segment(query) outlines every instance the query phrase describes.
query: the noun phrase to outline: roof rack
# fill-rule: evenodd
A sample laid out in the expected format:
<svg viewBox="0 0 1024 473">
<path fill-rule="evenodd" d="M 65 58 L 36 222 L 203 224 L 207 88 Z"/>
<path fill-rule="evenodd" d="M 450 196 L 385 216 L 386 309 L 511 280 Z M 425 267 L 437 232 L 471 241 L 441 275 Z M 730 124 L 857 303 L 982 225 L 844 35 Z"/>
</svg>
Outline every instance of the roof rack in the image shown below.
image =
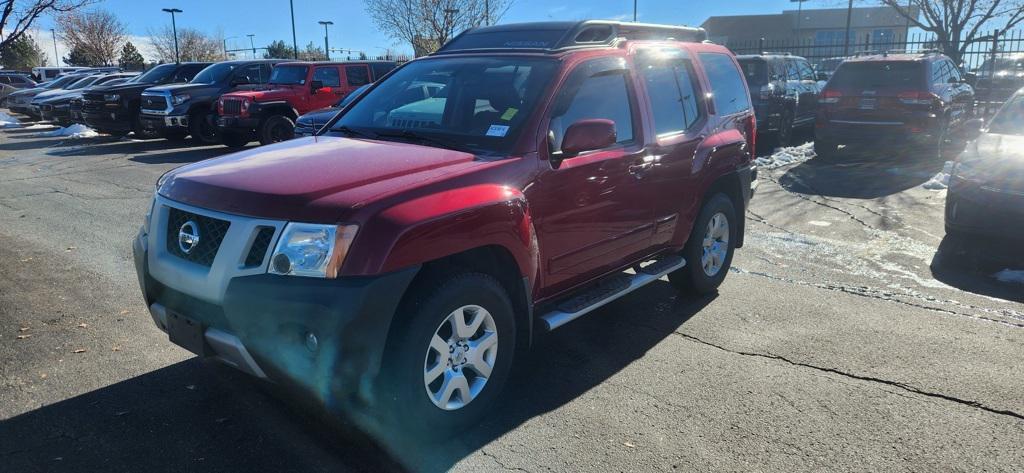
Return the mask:
<svg viewBox="0 0 1024 473">
<path fill-rule="evenodd" d="M 760 53 L 762 54 L 760 55 L 775 55 L 788 56 L 792 56 L 792 52 L 779 52 L 764 51 Z"/>
<path fill-rule="evenodd" d="M 652 24 L 594 20 L 575 22 L 540 22 L 511 24 L 472 28 L 461 33 L 441 47 L 435 54 L 444 54 L 469 51 L 496 51 L 523 50 L 539 52 L 556 52 L 573 49 L 611 46 L 622 40 L 674 40 L 692 42 L 702 42 L 707 40 L 706 31 L 702 28 Z"/>
</svg>

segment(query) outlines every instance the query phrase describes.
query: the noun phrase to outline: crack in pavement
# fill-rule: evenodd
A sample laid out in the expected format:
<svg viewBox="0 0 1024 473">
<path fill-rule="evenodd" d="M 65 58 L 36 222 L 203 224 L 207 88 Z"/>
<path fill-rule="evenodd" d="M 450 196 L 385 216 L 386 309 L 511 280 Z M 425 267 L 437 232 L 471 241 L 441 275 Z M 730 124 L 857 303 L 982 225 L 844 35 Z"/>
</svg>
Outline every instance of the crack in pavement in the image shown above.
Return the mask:
<svg viewBox="0 0 1024 473">
<path fill-rule="evenodd" d="M 525 472 L 530 473 L 529 470 L 519 467 L 510 467 L 506 465 L 498 459 L 498 457 L 486 451 L 485 449 L 481 448 L 479 451 L 482 455 L 492 460 L 502 468 L 502 469 L 510 471 L 521 471 Z"/>
<path fill-rule="evenodd" d="M 996 323 L 1015 328 L 1024 328 L 1024 323 L 1011 322 L 981 315 L 969 314 L 948 309 L 921 304 L 899 299 L 895 296 L 912 297 L 929 302 L 944 303 L 937 299 L 907 294 L 898 294 L 879 290 L 864 286 L 851 286 L 827 281 L 823 283 L 812 283 L 756 271 L 745 270 L 734 266 L 730 270 L 738 273 L 762 277 L 780 282 L 833 291 L 842 292 L 847 294 L 896 303 L 925 310 L 990 322 Z M 1020 318 L 1014 310 L 1009 314 L 996 311 L 998 315 L 1014 319 Z M 992 313 L 992 310 L 973 306 L 967 306 L 970 308 Z"/>
<path fill-rule="evenodd" d="M 987 406 L 978 401 L 968 400 L 949 395 L 924 390 L 902 382 L 888 380 L 871 376 L 861 375 L 847 372 L 834 368 L 823 367 L 791 360 L 783 356 L 769 353 L 762 353 L 733 350 L 682 332 L 672 332 L 673 334 L 690 341 L 712 347 L 730 353 L 745 356 L 781 361 L 794 366 L 802 367 L 861 381 L 883 384 L 894 387 L 916 394 L 932 398 L 944 400 L 984 411 L 990 413 L 1014 418 L 1024 421 L 1024 415 L 1011 410 L 1000 409 Z"/>
</svg>

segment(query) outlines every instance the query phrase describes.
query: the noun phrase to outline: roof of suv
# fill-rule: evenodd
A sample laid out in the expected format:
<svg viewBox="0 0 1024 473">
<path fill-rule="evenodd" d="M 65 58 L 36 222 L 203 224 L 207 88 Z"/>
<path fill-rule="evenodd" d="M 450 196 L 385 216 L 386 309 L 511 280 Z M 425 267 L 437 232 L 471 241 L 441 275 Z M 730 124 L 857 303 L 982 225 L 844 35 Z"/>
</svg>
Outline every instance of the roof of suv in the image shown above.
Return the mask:
<svg viewBox="0 0 1024 473">
<path fill-rule="evenodd" d="M 612 47 L 622 40 L 672 40 L 688 42 L 702 42 L 707 40 L 706 31 L 702 28 L 679 26 L 592 20 L 573 22 L 540 22 L 508 24 L 468 29 L 446 43 L 434 55 L 468 52 L 495 51 L 523 51 L 547 53 L 557 53 L 569 50 Z"/>
<path fill-rule="evenodd" d="M 935 52 L 926 52 L 924 53 L 880 53 L 857 56 L 846 59 L 845 62 L 867 62 L 890 61 L 925 61 L 944 58 L 948 56 Z"/>
<path fill-rule="evenodd" d="M 791 59 L 806 60 L 806 58 L 786 53 L 764 53 L 760 54 L 755 54 L 737 55 L 736 58 L 741 61 L 745 59 Z"/>
<path fill-rule="evenodd" d="M 396 61 L 376 60 L 357 60 L 335 61 L 309 61 L 287 60 L 280 60 L 278 64 L 282 66 L 291 65 L 340 65 L 363 64 L 394 64 Z"/>
</svg>

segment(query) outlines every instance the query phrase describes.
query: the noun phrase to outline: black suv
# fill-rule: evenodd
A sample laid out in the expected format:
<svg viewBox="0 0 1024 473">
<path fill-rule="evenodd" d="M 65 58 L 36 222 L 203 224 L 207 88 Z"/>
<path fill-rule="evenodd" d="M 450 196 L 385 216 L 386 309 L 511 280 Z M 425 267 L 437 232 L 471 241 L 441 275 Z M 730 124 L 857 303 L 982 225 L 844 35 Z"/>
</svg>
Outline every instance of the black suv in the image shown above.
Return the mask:
<svg viewBox="0 0 1024 473">
<path fill-rule="evenodd" d="M 272 59 L 270 60 L 241 60 L 220 62 L 209 66 L 194 77 L 189 83 L 149 88 L 142 93 L 142 100 L 140 120 L 144 128 L 168 139 L 182 139 L 189 134 L 197 144 L 210 144 L 219 143 L 216 124 L 216 101 L 223 94 L 243 86 L 265 84 L 269 79 L 273 65 L 283 60 Z"/>
<path fill-rule="evenodd" d="M 157 85 L 188 82 L 211 63 L 195 63 L 165 64 L 157 66 L 131 80 L 119 84 L 88 88 L 83 92 L 82 115 L 86 125 L 100 132 L 110 134 L 126 134 L 133 131 L 138 136 L 147 136 L 139 120 L 140 101 L 143 90 Z"/>
<path fill-rule="evenodd" d="M 757 120 L 758 133 L 773 137 L 777 146 L 786 146 L 790 144 L 793 129 L 797 127 L 810 127 L 814 124 L 818 99 L 821 89 L 818 78 L 810 64 L 805 58 L 786 54 L 777 54 L 766 53 L 759 55 L 741 55 L 736 57 L 743 69 L 751 94 Z"/>
</svg>

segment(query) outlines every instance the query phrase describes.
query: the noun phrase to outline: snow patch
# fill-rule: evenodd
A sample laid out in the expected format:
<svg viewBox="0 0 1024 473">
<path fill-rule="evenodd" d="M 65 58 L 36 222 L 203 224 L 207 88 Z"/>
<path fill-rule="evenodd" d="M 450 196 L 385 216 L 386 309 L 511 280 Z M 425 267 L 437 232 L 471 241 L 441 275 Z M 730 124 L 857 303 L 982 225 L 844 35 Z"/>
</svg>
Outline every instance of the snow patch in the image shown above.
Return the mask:
<svg viewBox="0 0 1024 473">
<path fill-rule="evenodd" d="M 954 162 L 948 161 L 945 163 L 942 171 L 938 173 L 922 185 L 925 189 L 934 190 L 940 190 L 947 189 L 949 184 L 950 175 L 952 171 L 953 163 Z"/>
<path fill-rule="evenodd" d="M 4 112 L 0 112 L 0 128 L 17 128 L 21 127 L 20 120 Z"/>
<path fill-rule="evenodd" d="M 814 147 L 813 143 L 809 142 L 799 146 L 793 147 L 779 148 L 774 151 L 772 155 L 758 158 L 754 162 L 759 168 L 766 169 L 774 169 L 780 167 L 807 161 L 815 157 Z"/>
<path fill-rule="evenodd" d="M 37 137 L 69 137 L 74 139 L 95 137 L 99 135 L 97 132 L 81 124 L 76 124 L 61 128 L 51 131 L 38 133 L 33 136 Z"/>
<path fill-rule="evenodd" d="M 1024 270 L 1017 270 L 1005 269 L 993 275 L 996 279 L 1002 282 L 1011 283 L 1024 284 Z"/>
<path fill-rule="evenodd" d="M 810 221 L 808 222 L 810 225 L 822 227 L 827 227 L 833 225 L 829 222 L 823 221 Z"/>
</svg>

